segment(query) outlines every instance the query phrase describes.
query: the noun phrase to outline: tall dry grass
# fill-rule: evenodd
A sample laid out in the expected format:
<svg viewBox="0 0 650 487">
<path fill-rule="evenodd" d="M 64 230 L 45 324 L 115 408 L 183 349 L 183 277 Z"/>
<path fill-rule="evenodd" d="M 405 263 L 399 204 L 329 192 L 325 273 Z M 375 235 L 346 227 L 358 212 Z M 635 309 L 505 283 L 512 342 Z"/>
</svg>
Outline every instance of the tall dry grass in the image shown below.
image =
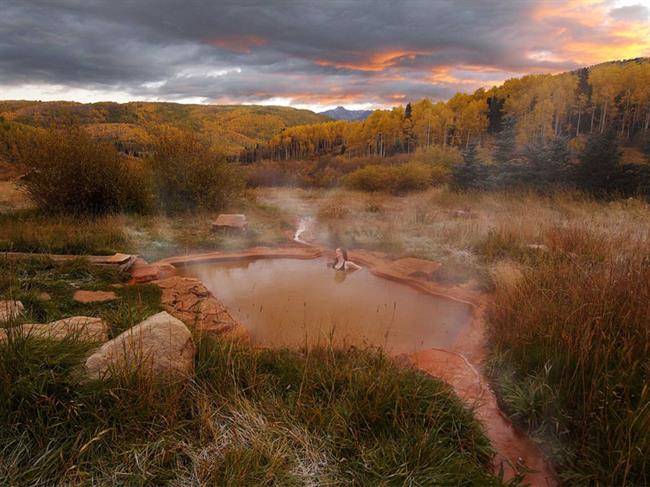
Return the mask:
<svg viewBox="0 0 650 487">
<path fill-rule="evenodd" d="M 447 265 L 451 280 L 476 280 L 481 287 L 492 286 L 488 278 L 493 266 L 501 260 L 508 260 L 525 265 L 527 256 L 535 253 L 533 246 L 544 245 L 549 229 L 569 227 L 585 228 L 596 235 L 608 236 L 625 235 L 634 240 L 650 238 L 650 205 L 642 200 L 630 199 L 607 202 L 597 201 L 578 193 L 568 192 L 542 196 L 534 192 L 459 193 L 443 188 L 435 188 L 401 197 L 387 194 L 368 194 L 363 192 L 340 190 L 308 190 L 276 188 L 259 193 L 258 198 L 289 212 L 315 216 L 317 221 L 311 232 L 318 241 L 328 244 L 387 251 L 396 255 L 406 255 L 437 260 Z"/>
<path fill-rule="evenodd" d="M 92 216 L 72 215 L 66 214 L 48 215 L 29 210 L 19 212 L 9 213 L 0 213 L 0 251 L 12 251 L 61 254 L 112 254 L 116 252 L 129 252 L 132 246 L 124 227 L 127 219 L 122 215 Z"/>
<path fill-rule="evenodd" d="M 548 250 L 534 259 L 514 285 L 497 287 L 489 315 L 489 333 L 493 356 L 493 375 L 504 406 L 523 424 L 540 438 L 545 438 L 567 484 L 642 485 L 650 484 L 650 242 L 632 239 L 625 235 L 607 235 L 577 227 L 553 228 L 544 235 Z"/>
</svg>

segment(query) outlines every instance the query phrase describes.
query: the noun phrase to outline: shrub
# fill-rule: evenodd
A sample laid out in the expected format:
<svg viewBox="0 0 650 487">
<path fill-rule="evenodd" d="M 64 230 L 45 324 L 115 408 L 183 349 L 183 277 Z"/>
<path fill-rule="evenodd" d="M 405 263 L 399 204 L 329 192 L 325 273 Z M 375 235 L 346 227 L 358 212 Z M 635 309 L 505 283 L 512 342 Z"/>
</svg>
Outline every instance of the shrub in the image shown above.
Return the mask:
<svg viewBox="0 0 650 487">
<path fill-rule="evenodd" d="M 423 190 L 431 185 L 432 175 L 431 167 L 426 164 L 414 162 L 397 165 L 369 165 L 356 170 L 349 174 L 344 178 L 344 182 L 347 187 L 354 189 L 373 192 L 377 191 L 390 192 L 396 194 L 405 193 L 411 191 Z"/>
<path fill-rule="evenodd" d="M 298 175 L 296 170 L 300 168 L 302 161 L 280 161 L 264 160 L 244 166 L 244 170 L 247 186 L 252 187 L 292 186 L 298 184 Z"/>
<path fill-rule="evenodd" d="M 144 211 L 151 209 L 152 203 L 148 173 L 144 168 L 137 168 L 118 153 L 111 144 L 96 141 L 78 127 L 71 127 L 64 130 L 48 130 L 33 138 L 21 158 L 23 164 L 30 170 L 21 182 L 30 198 L 42 209 L 51 212 L 63 212 L 101 214 L 125 210 Z"/>
<path fill-rule="evenodd" d="M 410 161 L 424 163 L 434 165 L 439 165 L 447 167 L 451 167 L 462 162 L 462 155 L 458 148 L 451 146 L 441 146 L 436 145 L 428 147 L 419 147 L 413 154 Z"/>
<path fill-rule="evenodd" d="M 458 163 L 454 166 L 452 174 L 453 176 L 453 187 L 460 190 L 476 189 L 480 187 L 483 177 L 482 164 L 478 157 L 477 148 L 475 144 L 471 144 L 463 154 L 462 162 Z"/>
<path fill-rule="evenodd" d="M 236 167 L 226 161 L 225 157 L 212 151 L 208 142 L 192 133 L 169 127 L 158 130 L 149 160 L 154 176 L 159 202 L 165 211 L 177 211 L 197 208 L 210 209 L 221 209 L 228 205 L 233 199 L 239 197 L 244 187 L 244 181 Z"/>
<path fill-rule="evenodd" d="M 339 197 L 335 197 L 326 200 L 317 210 L 317 218 L 321 221 L 338 220 L 347 216 L 349 212 L 349 208 L 347 207 L 343 198 Z"/>
<path fill-rule="evenodd" d="M 588 140 L 585 148 L 580 157 L 580 163 L 575 170 L 575 179 L 580 189 L 598 197 L 602 197 L 611 194 L 619 189 L 616 184 L 621 171 L 620 164 L 621 153 L 614 132 L 610 132 L 603 134 L 594 134 Z"/>
</svg>

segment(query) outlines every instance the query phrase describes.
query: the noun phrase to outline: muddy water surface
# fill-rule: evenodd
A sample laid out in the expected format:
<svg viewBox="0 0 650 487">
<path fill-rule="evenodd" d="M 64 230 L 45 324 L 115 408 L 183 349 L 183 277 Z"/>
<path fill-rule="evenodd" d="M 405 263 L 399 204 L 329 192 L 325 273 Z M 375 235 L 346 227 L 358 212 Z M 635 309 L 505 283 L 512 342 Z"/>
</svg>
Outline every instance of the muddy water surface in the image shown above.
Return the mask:
<svg viewBox="0 0 650 487">
<path fill-rule="evenodd" d="M 379 346 L 391 353 L 407 353 L 426 348 L 450 348 L 461 330 L 471 321 L 471 310 L 469 306 L 444 298 L 436 298 L 403 285 L 374 276 L 366 268 L 350 274 L 328 268 L 325 260 L 269 259 L 225 263 L 196 265 L 185 268 L 184 274 L 199 277 L 216 297 L 229 307 L 231 313 L 247 327 L 255 343 L 274 347 L 325 344 L 331 341 L 338 346 Z"/>
</svg>

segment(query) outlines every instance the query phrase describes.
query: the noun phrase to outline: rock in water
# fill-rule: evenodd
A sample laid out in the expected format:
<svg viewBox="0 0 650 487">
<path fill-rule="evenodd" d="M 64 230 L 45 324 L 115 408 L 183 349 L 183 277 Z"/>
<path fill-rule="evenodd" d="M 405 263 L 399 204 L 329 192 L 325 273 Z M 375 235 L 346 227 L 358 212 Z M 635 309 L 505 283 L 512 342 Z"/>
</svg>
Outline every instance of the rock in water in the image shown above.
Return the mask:
<svg viewBox="0 0 650 487">
<path fill-rule="evenodd" d="M 148 377 L 155 378 L 187 378 L 193 371 L 195 348 L 190 331 L 181 321 L 166 312 L 160 312 L 121 334 L 103 345 L 100 349 L 88 358 L 85 365 L 89 376 L 93 378 L 105 378 L 115 373 L 135 371 Z"/>
<path fill-rule="evenodd" d="M 23 314 L 24 307 L 21 301 L 11 300 L 0 300 L 0 323 L 3 323 L 13 319 L 17 318 Z"/>
</svg>

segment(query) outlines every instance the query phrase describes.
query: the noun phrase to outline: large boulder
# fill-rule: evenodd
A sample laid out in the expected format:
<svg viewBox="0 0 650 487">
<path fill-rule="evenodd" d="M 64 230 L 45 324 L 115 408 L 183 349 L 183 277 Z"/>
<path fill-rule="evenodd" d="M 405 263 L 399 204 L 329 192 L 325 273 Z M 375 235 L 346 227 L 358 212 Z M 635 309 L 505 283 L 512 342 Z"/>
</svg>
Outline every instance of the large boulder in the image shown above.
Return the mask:
<svg viewBox="0 0 650 487">
<path fill-rule="evenodd" d="M 24 307 L 21 301 L 13 300 L 0 300 L 0 323 L 3 323 L 21 316 L 24 310 Z"/>
<path fill-rule="evenodd" d="M 185 378 L 192 374 L 195 352 L 195 348 L 190 331 L 181 321 L 166 312 L 160 312 L 109 341 L 88 358 L 85 365 L 90 378 L 104 378 L 116 373 L 135 371 L 148 377 L 155 378 Z"/>
</svg>

